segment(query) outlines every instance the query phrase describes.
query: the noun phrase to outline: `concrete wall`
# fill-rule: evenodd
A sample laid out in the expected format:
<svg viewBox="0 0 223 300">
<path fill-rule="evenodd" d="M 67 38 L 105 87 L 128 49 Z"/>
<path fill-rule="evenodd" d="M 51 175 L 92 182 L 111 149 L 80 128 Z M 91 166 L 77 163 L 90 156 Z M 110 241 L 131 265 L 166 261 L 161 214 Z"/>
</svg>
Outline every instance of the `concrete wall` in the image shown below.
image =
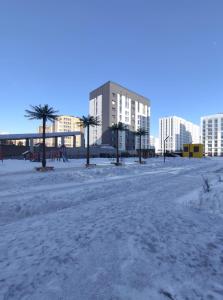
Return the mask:
<svg viewBox="0 0 223 300">
<path fill-rule="evenodd" d="M 30 148 L 28 147 L 23 146 L 7 145 L 0 145 L 0 153 L 3 157 L 4 159 L 8 159 L 12 158 L 16 159 L 20 159 L 24 158 L 23 153 L 30 150 Z M 91 157 L 110 156 L 114 155 L 115 153 L 115 149 L 105 149 L 97 147 L 91 147 L 90 149 L 90 153 Z M 78 147 L 79 148 L 66 148 L 66 151 L 68 158 L 82 158 L 86 157 L 86 148 L 82 148 Z M 47 146 L 46 151 L 47 158 L 52 157 L 52 153 L 59 153 L 59 148 L 52 147 L 48 147 Z"/>
<path fill-rule="evenodd" d="M 4 158 L 18 158 L 22 157 L 22 153 L 29 150 L 29 147 L 24 146 L 8 145 L 0 145 L 0 153 L 3 157 Z"/>
</svg>

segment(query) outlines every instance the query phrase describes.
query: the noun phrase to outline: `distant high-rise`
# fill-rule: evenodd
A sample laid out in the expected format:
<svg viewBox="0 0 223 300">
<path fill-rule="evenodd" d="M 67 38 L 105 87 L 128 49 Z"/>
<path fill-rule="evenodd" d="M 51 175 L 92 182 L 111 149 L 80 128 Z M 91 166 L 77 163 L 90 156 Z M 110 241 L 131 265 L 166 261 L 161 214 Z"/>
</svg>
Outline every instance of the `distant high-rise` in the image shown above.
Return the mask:
<svg viewBox="0 0 223 300">
<path fill-rule="evenodd" d="M 106 145 L 116 146 L 115 136 L 109 128 L 114 124 L 121 122 L 125 124 L 127 129 L 126 131 L 120 132 L 119 145 L 120 150 L 134 150 L 138 148 L 138 139 L 134 133 L 140 127 L 147 130 L 149 134 L 142 138 L 142 148 L 147 149 L 149 145 L 150 125 L 150 100 L 113 82 L 109 81 L 90 93 L 89 106 L 89 114 L 99 119 L 101 123 L 100 126 L 91 128 L 90 133 L 90 144 L 95 145 L 108 144 Z"/>
<path fill-rule="evenodd" d="M 200 141 L 200 127 L 197 125 L 176 116 L 171 116 L 169 117 L 160 118 L 159 121 L 159 149 L 162 154 L 164 151 L 164 140 L 168 137 L 169 137 L 166 141 L 165 146 L 167 151 L 173 152 L 178 151 L 182 151 L 183 149 L 183 145 L 186 144 L 195 143 L 199 143 Z"/>
<path fill-rule="evenodd" d="M 223 156 L 223 113 L 213 115 L 205 116 L 201 118 L 201 140 L 204 146 L 205 155 L 212 156 Z"/>
</svg>

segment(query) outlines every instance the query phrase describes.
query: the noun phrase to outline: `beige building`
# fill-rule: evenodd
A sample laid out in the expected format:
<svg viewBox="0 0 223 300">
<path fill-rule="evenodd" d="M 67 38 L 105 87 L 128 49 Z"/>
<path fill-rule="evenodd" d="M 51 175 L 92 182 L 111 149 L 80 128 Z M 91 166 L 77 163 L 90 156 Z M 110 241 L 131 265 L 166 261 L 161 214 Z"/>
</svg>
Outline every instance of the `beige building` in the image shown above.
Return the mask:
<svg viewBox="0 0 223 300">
<path fill-rule="evenodd" d="M 84 130 L 81 126 L 80 118 L 68 115 L 60 115 L 53 123 L 51 126 L 47 126 L 46 131 L 47 133 L 54 132 L 66 132 L 81 131 L 84 135 Z M 62 138 L 58 138 L 55 142 L 55 139 L 47 139 L 45 143 L 49 146 L 53 146 L 57 145 L 60 146 L 63 144 L 67 147 L 81 147 L 81 137 L 82 136 L 78 135 L 77 136 L 73 136 Z M 42 134 L 42 126 L 40 126 L 38 132 Z"/>
<path fill-rule="evenodd" d="M 51 137 L 50 139 L 46 139 L 46 146 L 50 147 L 54 146 L 54 141 Z M 48 133 L 52 132 L 52 126 L 47 125 L 46 128 L 46 133 Z M 38 133 L 42 133 L 43 131 L 43 126 L 41 126 L 43 125 L 39 126 L 38 131 Z M 38 140 L 36 141 L 40 143 L 42 142 L 42 139 L 40 139 Z"/>
</svg>

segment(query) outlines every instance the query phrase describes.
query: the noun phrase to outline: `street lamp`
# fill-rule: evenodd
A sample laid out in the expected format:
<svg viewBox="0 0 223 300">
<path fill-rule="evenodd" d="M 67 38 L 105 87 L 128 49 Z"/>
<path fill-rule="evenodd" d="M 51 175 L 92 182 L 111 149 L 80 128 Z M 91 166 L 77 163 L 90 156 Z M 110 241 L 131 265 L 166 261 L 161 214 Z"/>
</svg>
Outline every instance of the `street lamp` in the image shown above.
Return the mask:
<svg viewBox="0 0 223 300">
<path fill-rule="evenodd" d="M 164 141 L 164 162 L 165 164 L 166 156 L 166 141 L 168 140 L 169 136 L 165 138 Z"/>
</svg>

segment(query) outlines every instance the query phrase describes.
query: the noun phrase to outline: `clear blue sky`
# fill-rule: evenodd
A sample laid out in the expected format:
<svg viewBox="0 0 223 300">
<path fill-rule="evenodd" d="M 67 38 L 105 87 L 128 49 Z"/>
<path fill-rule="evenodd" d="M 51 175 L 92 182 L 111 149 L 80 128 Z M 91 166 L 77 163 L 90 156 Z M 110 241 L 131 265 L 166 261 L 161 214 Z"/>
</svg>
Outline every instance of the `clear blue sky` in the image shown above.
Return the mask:
<svg viewBox="0 0 223 300">
<path fill-rule="evenodd" d="M 151 134 L 158 134 L 158 117 L 169 115 L 177 115 L 198 123 L 202 115 L 223 111 L 223 0 L 63 0 L 0 0 L 0 130 L 12 132 L 24 132 L 35 131 L 38 123 L 26 120 L 23 112 L 31 104 L 51 104 L 62 114 L 82 115 L 88 113 L 88 95 L 90 91 L 107 81 L 112 80 L 150 98 L 152 102 Z"/>
</svg>

